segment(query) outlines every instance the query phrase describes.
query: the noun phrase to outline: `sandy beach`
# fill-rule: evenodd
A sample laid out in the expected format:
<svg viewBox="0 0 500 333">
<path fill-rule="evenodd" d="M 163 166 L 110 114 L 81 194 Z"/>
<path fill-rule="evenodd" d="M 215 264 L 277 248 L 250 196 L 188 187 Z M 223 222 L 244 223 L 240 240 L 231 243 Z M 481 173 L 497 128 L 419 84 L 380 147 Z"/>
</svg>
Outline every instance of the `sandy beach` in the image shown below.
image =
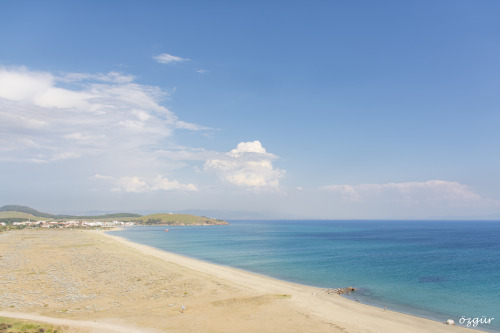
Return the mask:
<svg viewBox="0 0 500 333">
<path fill-rule="evenodd" d="M 322 289 L 295 284 L 227 267 L 212 264 L 158 250 L 97 231 L 73 230 L 25 230 L 0 234 L 0 316 L 23 318 L 49 322 L 66 327 L 66 332 L 393 332 L 474 332 L 471 330 L 361 304 L 327 293 Z"/>
</svg>

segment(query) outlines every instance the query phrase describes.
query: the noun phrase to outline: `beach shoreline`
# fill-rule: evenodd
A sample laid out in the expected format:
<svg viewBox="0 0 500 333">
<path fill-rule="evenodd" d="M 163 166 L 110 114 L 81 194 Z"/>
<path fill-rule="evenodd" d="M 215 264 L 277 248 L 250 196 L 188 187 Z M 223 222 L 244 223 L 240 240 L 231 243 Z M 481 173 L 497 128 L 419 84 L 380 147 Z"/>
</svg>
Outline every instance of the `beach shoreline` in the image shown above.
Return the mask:
<svg viewBox="0 0 500 333">
<path fill-rule="evenodd" d="M 352 301 L 336 295 L 330 295 L 320 288 L 296 284 L 233 268 L 210 263 L 164 251 L 100 231 L 62 230 L 58 231 L 16 231 L 0 237 L 1 263 L 9 265 L 18 260 L 19 264 L 1 277 L 2 287 L 6 292 L 0 303 L 0 311 L 33 314 L 46 317 L 100 323 L 153 331 L 186 332 L 254 332 L 443 332 L 474 332 L 474 330 L 448 325 L 428 319 L 382 309 Z M 99 332 L 98 328 L 87 327 L 88 332 Z M 62 286 L 58 290 L 54 285 Z M 46 292 L 42 287 L 47 286 Z"/>
<path fill-rule="evenodd" d="M 193 269 L 211 274 L 219 274 L 234 281 L 244 281 L 243 284 L 257 289 L 262 292 L 277 292 L 281 287 L 283 291 L 288 291 L 293 290 L 301 293 L 310 294 L 311 296 L 324 298 L 325 293 L 327 298 L 331 297 L 328 301 L 347 307 L 351 306 L 355 307 L 359 306 L 373 308 L 375 314 L 377 310 L 387 313 L 408 316 L 418 319 L 426 320 L 446 326 L 442 323 L 436 320 L 393 310 L 389 310 L 373 305 L 356 302 L 352 299 L 335 294 L 327 294 L 325 288 L 317 287 L 303 284 L 299 284 L 292 282 L 224 265 L 212 263 L 195 258 L 158 249 L 154 247 L 133 242 L 119 236 L 111 235 L 105 231 L 102 233 L 128 246 L 134 247 L 141 251 L 176 263 Z M 469 333 L 477 330 L 466 329 Z M 298 302 L 297 305 L 302 306 L 307 306 Z M 264 285 L 268 286 L 265 288 L 260 288 Z M 408 327 L 408 332 L 412 330 Z"/>
</svg>

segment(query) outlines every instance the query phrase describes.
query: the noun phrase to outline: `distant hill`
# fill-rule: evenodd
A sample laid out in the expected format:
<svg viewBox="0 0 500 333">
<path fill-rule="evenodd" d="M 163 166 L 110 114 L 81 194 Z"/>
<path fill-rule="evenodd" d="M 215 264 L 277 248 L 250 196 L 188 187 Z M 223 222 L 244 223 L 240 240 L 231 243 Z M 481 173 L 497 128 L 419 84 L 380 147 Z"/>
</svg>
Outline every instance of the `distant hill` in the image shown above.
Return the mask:
<svg viewBox="0 0 500 333">
<path fill-rule="evenodd" d="M 185 214 L 166 214 L 162 213 L 143 216 L 138 214 L 126 213 L 107 214 L 103 215 L 91 216 L 57 215 L 40 212 L 30 207 L 18 205 L 7 205 L 0 208 L 0 222 L 26 220 L 30 219 L 35 220 L 41 219 L 48 220 L 62 220 L 75 219 L 73 220 L 91 219 L 108 220 L 119 219 L 123 221 L 132 221 L 140 224 L 153 225 L 218 225 L 229 224 L 225 221 L 211 218 Z"/>
<path fill-rule="evenodd" d="M 114 214 L 109 214 L 93 216 L 84 216 L 64 215 L 57 215 L 58 220 L 59 219 L 104 219 L 102 220 L 110 219 L 114 219 L 131 218 L 129 217 L 135 218 L 140 217 L 142 216 L 138 214 L 128 213 L 116 213 Z"/>
<path fill-rule="evenodd" d="M 153 225 L 218 225 L 222 225 L 229 224 L 225 221 L 211 218 L 185 214 L 170 214 L 160 213 L 158 214 L 154 214 L 143 216 L 138 219 L 132 218 L 126 220 L 138 222 L 142 224 Z"/>
<path fill-rule="evenodd" d="M 40 219 L 40 216 L 37 216 L 23 212 L 15 211 L 0 211 L 0 219 L 9 218 L 14 218 L 26 220 L 30 220 L 28 219 L 35 220 Z M 47 220 L 52 220 L 51 218 L 47 218 Z"/>
<path fill-rule="evenodd" d="M 56 216 L 54 215 L 40 212 L 36 210 L 26 206 L 14 205 L 6 205 L 2 207 L 0 207 L 0 212 L 20 212 L 32 215 L 32 216 L 49 218 L 53 218 Z"/>
<path fill-rule="evenodd" d="M 0 211 L 0 221 L 9 225 L 15 222 L 22 222 L 31 220 L 32 221 L 44 220 L 49 222 L 54 220 L 52 218 L 38 217 L 27 213 L 15 211 Z"/>
<path fill-rule="evenodd" d="M 135 217 L 142 217 L 139 214 L 125 213 L 109 214 L 93 216 L 87 216 L 65 215 L 57 215 L 45 213 L 40 212 L 32 208 L 26 206 L 16 205 L 6 205 L 0 208 L 0 212 L 9 212 L 9 215 L 17 215 L 14 213 L 23 213 L 31 215 L 31 217 L 27 217 L 25 218 L 39 217 L 53 219 L 110 219 L 114 218 Z M 2 216 L 6 218 L 9 217 L 22 217 L 24 216 Z"/>
</svg>

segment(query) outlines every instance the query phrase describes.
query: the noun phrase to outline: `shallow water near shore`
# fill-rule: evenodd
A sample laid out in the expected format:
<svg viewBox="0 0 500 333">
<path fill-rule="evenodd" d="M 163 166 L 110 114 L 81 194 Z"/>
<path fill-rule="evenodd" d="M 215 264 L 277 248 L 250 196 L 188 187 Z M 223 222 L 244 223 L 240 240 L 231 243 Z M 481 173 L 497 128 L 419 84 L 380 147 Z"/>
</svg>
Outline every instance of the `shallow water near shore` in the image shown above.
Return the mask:
<svg viewBox="0 0 500 333">
<path fill-rule="evenodd" d="M 372 305 L 441 321 L 451 318 L 459 325 L 461 318 L 496 318 L 489 324 L 480 324 L 475 328 L 486 331 L 500 332 L 500 221 L 330 221 L 302 220 L 256 221 L 246 220 L 242 221 L 230 221 L 230 226 L 170 226 L 168 232 L 164 232 L 166 227 L 139 226 L 109 233 L 143 244 L 210 262 L 238 268 L 297 283 L 326 288 L 334 288 L 352 286 L 360 290 L 349 297 Z"/>
</svg>

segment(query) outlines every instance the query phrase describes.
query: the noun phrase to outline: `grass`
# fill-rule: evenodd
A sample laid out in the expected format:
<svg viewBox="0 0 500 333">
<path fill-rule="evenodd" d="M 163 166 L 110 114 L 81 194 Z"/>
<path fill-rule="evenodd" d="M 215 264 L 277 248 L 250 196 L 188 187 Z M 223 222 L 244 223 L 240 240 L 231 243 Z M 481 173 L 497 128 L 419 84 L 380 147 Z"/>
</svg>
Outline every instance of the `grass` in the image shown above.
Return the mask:
<svg viewBox="0 0 500 333">
<path fill-rule="evenodd" d="M 20 332 L 33 333 L 63 333 L 67 331 L 64 328 L 48 324 L 31 321 L 19 319 L 0 317 L 0 333 Z"/>
<path fill-rule="evenodd" d="M 23 218 L 27 220 L 31 219 L 31 221 L 38 221 L 40 220 L 51 221 L 54 219 L 48 218 L 38 217 L 27 213 L 15 211 L 1 211 L 0 214 L 0 218 Z"/>
<path fill-rule="evenodd" d="M 24 229 L 24 226 L 16 226 L 8 225 L 6 226 L 0 226 L 0 232 L 4 232 L 13 230 L 17 230 Z"/>
</svg>

